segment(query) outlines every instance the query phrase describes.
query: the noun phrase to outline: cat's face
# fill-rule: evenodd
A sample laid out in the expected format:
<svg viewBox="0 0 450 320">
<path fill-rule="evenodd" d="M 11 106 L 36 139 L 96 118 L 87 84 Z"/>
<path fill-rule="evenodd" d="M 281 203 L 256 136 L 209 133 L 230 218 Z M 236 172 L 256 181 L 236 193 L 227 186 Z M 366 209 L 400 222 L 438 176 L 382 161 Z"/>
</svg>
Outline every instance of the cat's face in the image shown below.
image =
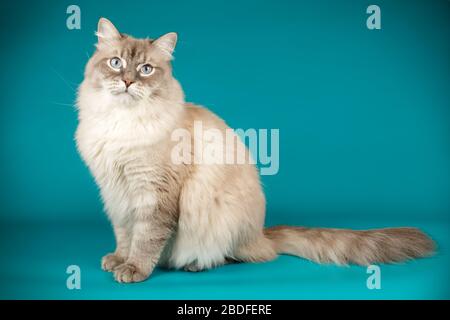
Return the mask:
<svg viewBox="0 0 450 320">
<path fill-rule="evenodd" d="M 89 80 L 93 88 L 106 92 L 122 103 L 131 104 L 142 101 L 160 98 L 167 94 L 172 76 L 172 71 L 170 62 L 177 38 L 176 33 L 169 33 L 155 40 L 143 39 L 136 39 L 120 33 L 109 20 L 102 18 L 99 22 L 97 34 L 98 38 L 97 50 L 89 62 L 86 68 L 85 78 Z"/>
</svg>

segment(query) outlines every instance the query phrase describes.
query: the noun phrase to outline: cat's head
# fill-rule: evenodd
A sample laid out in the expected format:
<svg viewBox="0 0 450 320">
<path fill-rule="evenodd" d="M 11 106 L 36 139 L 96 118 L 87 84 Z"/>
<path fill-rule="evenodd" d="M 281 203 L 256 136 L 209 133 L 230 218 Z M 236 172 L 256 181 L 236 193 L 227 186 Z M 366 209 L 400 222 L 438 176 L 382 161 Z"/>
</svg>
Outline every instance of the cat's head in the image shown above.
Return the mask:
<svg viewBox="0 0 450 320">
<path fill-rule="evenodd" d="M 171 64 L 172 56 L 177 40 L 177 34 L 172 32 L 166 34 L 155 40 L 147 39 L 137 39 L 119 32 L 115 26 L 107 19 L 100 18 L 96 34 L 98 38 L 97 49 L 87 64 L 85 72 L 85 81 L 91 89 L 110 95 L 112 100 L 117 99 L 121 104 L 130 105 L 146 101 L 150 102 L 159 99 L 173 100 L 182 99 L 181 89 L 176 81 L 172 76 L 172 69 Z"/>
</svg>

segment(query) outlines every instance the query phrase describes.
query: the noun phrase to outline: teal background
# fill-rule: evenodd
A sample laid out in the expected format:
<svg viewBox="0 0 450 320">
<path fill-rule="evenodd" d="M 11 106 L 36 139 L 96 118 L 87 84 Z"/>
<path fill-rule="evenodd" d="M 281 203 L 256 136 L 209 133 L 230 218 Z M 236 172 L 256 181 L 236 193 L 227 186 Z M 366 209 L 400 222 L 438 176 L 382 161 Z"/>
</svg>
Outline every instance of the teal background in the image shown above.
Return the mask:
<svg viewBox="0 0 450 320">
<path fill-rule="evenodd" d="M 101 299 L 105 298 L 142 299 L 218 298 L 355 299 L 449 299 L 450 127 L 449 101 L 450 1 L 230 1 L 15 1 L 0 4 L 1 63 L 0 84 L 0 299 Z M 268 202 L 267 225 L 290 224 L 311 226 L 365 228 L 410 225 L 422 228 L 438 242 L 439 250 L 434 257 L 397 265 L 382 266 L 382 290 L 366 289 L 367 271 L 362 267 L 321 266 L 295 257 L 283 256 L 270 263 L 230 265 L 201 273 L 158 270 L 144 283 L 125 285 L 115 284 L 111 275 L 100 270 L 100 256 L 114 249 L 113 235 L 100 203 L 97 188 L 77 153 L 73 138 L 78 119 L 74 106 L 76 86 L 82 81 L 84 66 L 94 49 L 96 23 L 101 16 L 110 18 L 121 31 L 139 37 L 155 37 L 170 31 L 177 31 L 180 39 L 175 54 L 175 74 L 182 84 L 188 100 L 207 106 L 223 118 L 234 128 L 280 128 L 280 170 L 277 175 L 263 177 Z M 81 7 L 82 30 L 67 30 L 66 25 L 66 7 L 75 3 Z M 66 266 L 78 264 L 82 271 L 82 290 L 66 289 Z M 368 30 L 366 9 L 372 3 L 381 7 L 382 30 Z"/>
</svg>

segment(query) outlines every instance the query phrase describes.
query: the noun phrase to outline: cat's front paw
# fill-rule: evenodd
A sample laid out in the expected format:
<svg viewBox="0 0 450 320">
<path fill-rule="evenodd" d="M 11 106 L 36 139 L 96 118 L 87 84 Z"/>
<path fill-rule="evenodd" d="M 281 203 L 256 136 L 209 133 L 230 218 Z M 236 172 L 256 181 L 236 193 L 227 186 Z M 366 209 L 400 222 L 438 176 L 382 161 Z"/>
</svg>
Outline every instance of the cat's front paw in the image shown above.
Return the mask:
<svg viewBox="0 0 450 320">
<path fill-rule="evenodd" d="M 121 257 L 113 253 L 109 254 L 108 254 L 102 258 L 101 265 L 102 269 L 106 271 L 111 272 L 115 269 L 114 268 L 124 263 L 125 260 Z"/>
<path fill-rule="evenodd" d="M 117 282 L 122 283 L 140 282 L 145 280 L 147 279 L 149 275 L 147 275 L 139 271 L 139 270 L 136 266 L 131 263 L 123 263 L 115 268 L 114 271 L 114 277 Z"/>
</svg>

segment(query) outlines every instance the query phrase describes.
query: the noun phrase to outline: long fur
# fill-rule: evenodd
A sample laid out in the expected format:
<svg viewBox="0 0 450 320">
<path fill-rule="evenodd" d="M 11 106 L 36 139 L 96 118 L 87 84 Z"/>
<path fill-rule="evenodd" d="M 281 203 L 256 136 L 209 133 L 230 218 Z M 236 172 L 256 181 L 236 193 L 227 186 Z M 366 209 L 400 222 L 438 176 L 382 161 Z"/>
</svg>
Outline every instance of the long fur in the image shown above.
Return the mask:
<svg viewBox="0 0 450 320">
<path fill-rule="evenodd" d="M 415 228 L 390 228 L 359 231 L 355 230 L 315 228 L 281 226 L 265 229 L 266 236 L 274 242 L 276 252 L 299 256 L 320 263 L 334 263 L 340 265 L 354 264 L 365 265 L 376 263 L 387 263 L 398 262 L 429 255 L 434 251 L 434 243 L 422 232 Z"/>
<path fill-rule="evenodd" d="M 395 262 L 428 255 L 433 251 L 434 244 L 426 235 L 416 229 L 406 228 L 359 231 L 331 229 L 311 229 L 295 227 L 275 227 L 264 230 L 265 200 L 256 168 L 252 163 L 238 164 L 173 163 L 171 155 L 176 143 L 170 138 L 174 130 L 182 128 L 191 134 L 190 144 L 206 146 L 212 143 L 195 136 L 194 123 L 200 120 L 205 130 L 214 129 L 224 134 L 229 127 L 221 119 L 205 108 L 185 103 L 182 88 L 172 75 L 171 56 L 176 40 L 176 34 L 170 33 L 156 40 L 137 39 L 121 34 L 107 19 L 100 19 L 98 49 L 86 66 L 85 77 L 78 94 L 79 123 L 76 134 L 77 147 L 99 186 L 106 213 L 112 222 L 117 244 L 116 250 L 102 259 L 102 268 L 113 273 L 118 282 L 135 282 L 145 280 L 157 264 L 168 267 L 196 271 L 214 267 L 233 261 L 268 261 L 283 253 L 296 255 L 322 263 L 329 262 L 340 264 L 356 263 L 365 265 L 376 262 Z M 249 152 L 236 136 L 237 145 L 236 149 L 223 149 L 227 155 L 249 157 Z M 156 66 L 155 71 L 149 78 L 138 75 L 141 62 L 148 62 Z M 108 60 L 118 55 L 127 65 L 119 72 L 108 66 Z M 128 87 L 123 83 L 125 78 L 132 84 Z M 198 149 L 192 149 L 192 156 L 196 155 Z"/>
</svg>

